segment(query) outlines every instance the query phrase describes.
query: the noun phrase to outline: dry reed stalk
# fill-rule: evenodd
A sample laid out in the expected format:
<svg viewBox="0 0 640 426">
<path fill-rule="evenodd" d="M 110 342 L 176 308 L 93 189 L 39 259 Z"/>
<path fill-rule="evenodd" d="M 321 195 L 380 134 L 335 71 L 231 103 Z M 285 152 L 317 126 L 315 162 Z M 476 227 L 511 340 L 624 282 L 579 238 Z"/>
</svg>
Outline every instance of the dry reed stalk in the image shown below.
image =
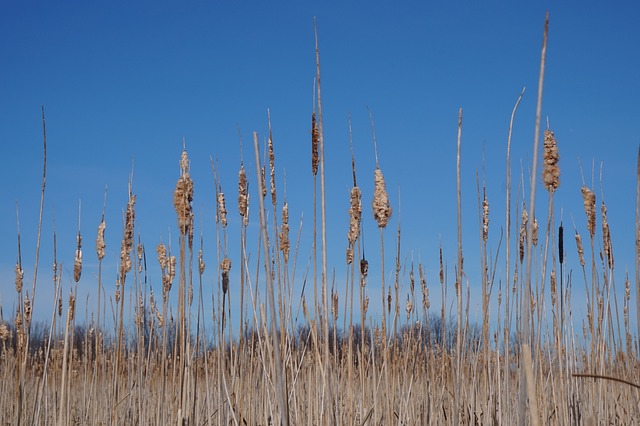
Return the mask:
<svg viewBox="0 0 640 426">
<path fill-rule="evenodd" d="M 535 212 L 536 177 L 538 164 L 538 151 L 540 131 L 540 124 L 542 105 L 542 98 L 544 78 L 549 19 L 549 13 L 547 12 L 545 18 L 542 47 L 541 52 L 540 71 L 538 87 L 538 96 L 536 110 L 536 116 L 534 132 L 533 153 L 532 170 L 530 184 L 530 199 L 529 206 L 531 213 Z M 526 357 L 527 351 L 531 350 L 530 346 L 531 332 L 531 318 L 528 310 L 531 303 L 531 284 L 532 256 L 532 234 L 533 224 L 530 223 L 527 238 L 527 250 L 526 273 L 524 295 L 522 302 L 522 309 L 521 328 L 523 333 L 521 347 Z M 519 409 L 520 413 L 518 421 L 519 425 L 524 426 L 526 417 L 527 410 L 526 399 L 528 389 L 531 396 L 531 389 L 534 389 L 533 396 L 535 393 L 535 383 L 528 379 L 525 369 L 527 367 L 520 360 L 520 370 L 521 388 L 520 392 Z M 534 405 L 531 403 L 528 408 L 530 422 L 537 422 L 538 413 L 534 409 Z"/>
<path fill-rule="evenodd" d="M 636 311 L 637 315 L 638 337 L 637 353 L 640 353 L 640 145 L 638 151 L 636 174 L 636 206 L 635 229 L 635 270 L 636 274 L 635 278 L 636 282 Z"/>
</svg>

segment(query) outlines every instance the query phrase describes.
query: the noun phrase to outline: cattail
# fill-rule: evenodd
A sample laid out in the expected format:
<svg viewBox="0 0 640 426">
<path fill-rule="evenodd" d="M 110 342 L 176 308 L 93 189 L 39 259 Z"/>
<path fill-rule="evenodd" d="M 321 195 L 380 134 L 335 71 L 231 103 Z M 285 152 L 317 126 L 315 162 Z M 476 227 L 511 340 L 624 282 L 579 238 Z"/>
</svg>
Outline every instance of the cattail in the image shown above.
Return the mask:
<svg viewBox="0 0 640 426">
<path fill-rule="evenodd" d="M 137 246 L 137 250 L 138 268 L 138 272 L 141 273 L 142 271 L 143 260 L 144 254 L 144 246 L 139 242 Z M 138 237 L 138 238 L 140 242 L 140 237 Z"/>
<path fill-rule="evenodd" d="M 359 187 L 355 186 L 351 189 L 350 200 L 350 206 L 349 210 L 350 220 L 348 235 L 349 249 L 353 252 L 352 248 L 360 234 L 361 214 L 362 210 L 361 201 L 361 192 Z M 351 260 L 346 263 L 350 264 Z M 353 256 L 351 256 L 352 261 Z"/>
<path fill-rule="evenodd" d="M 335 321 L 337 321 L 339 312 L 339 297 L 337 292 L 335 292 L 332 288 L 332 312 L 334 320 Z"/>
<path fill-rule="evenodd" d="M 588 228 L 591 238 L 593 238 L 595 234 L 596 220 L 596 206 L 595 208 L 596 199 L 595 194 L 588 187 L 584 186 L 581 189 L 582 194 L 585 212 L 588 220 Z"/>
<path fill-rule="evenodd" d="M 365 317 L 366 315 L 368 310 L 369 302 L 369 298 L 370 297 L 366 296 L 363 303 L 363 313 Z"/>
<path fill-rule="evenodd" d="M 21 293 L 22 291 L 23 286 L 24 272 L 20 265 L 19 261 L 15 267 L 15 284 L 17 293 Z"/>
<path fill-rule="evenodd" d="M 534 217 L 533 222 L 532 238 L 532 242 L 533 246 L 537 246 L 538 243 L 539 225 L 537 220 L 538 219 Z"/>
<path fill-rule="evenodd" d="M 489 222 L 489 203 L 485 192 L 483 199 L 482 206 L 483 214 L 482 218 L 483 228 L 483 240 L 486 244 L 488 238 Z"/>
<path fill-rule="evenodd" d="M 430 307 L 429 292 L 425 275 L 424 276 L 422 265 L 419 265 L 419 271 L 421 287 L 423 299 L 422 303 L 425 310 L 429 309 Z"/>
<path fill-rule="evenodd" d="M 135 208 L 136 195 L 130 194 L 125 217 L 125 226 L 123 238 L 121 246 L 120 261 L 121 261 L 120 270 L 120 281 L 124 284 L 126 273 L 130 271 L 132 265 L 131 256 L 130 256 L 134 241 L 134 230 Z"/>
<path fill-rule="evenodd" d="M 560 181 L 559 182 L 560 170 L 558 164 L 559 158 L 557 144 L 553 131 L 547 129 L 544 133 L 544 163 L 542 175 L 544 185 L 547 190 L 552 193 L 558 188 Z"/>
<path fill-rule="evenodd" d="M 282 251 L 285 262 L 288 262 L 290 249 L 289 232 L 289 227 L 288 223 L 289 219 L 288 208 L 288 204 L 285 200 L 282 210 L 282 220 L 280 236 L 280 250 Z"/>
<path fill-rule="evenodd" d="M 368 262 L 367 260 L 363 258 L 360 262 L 361 287 L 362 286 L 363 288 L 366 284 L 366 280 L 368 273 Z"/>
<path fill-rule="evenodd" d="M 3 344 L 4 345 L 8 338 L 9 338 L 10 334 L 8 327 L 5 321 L 2 321 L 2 323 L 0 323 L 0 340 Z"/>
<path fill-rule="evenodd" d="M 607 216 L 607 209 L 603 200 L 601 205 L 602 227 L 603 244 L 603 248 L 608 264 L 609 268 L 613 269 L 614 265 L 614 261 L 610 231 Z"/>
<path fill-rule="evenodd" d="M 155 312 L 156 317 L 158 322 L 158 327 L 162 328 L 164 324 L 164 318 L 160 311 L 156 309 Z"/>
<path fill-rule="evenodd" d="M 522 214 L 522 220 L 520 228 L 519 239 L 519 247 L 520 263 L 522 263 L 524 259 L 524 252 L 526 237 L 527 224 L 528 220 L 528 215 L 526 209 L 523 209 Z"/>
<path fill-rule="evenodd" d="M 181 172 L 175 188 L 173 201 L 175 210 L 177 214 L 180 233 L 185 236 L 190 233 L 193 221 L 193 215 L 191 203 L 193 199 L 193 195 L 194 185 L 189 173 L 189 160 L 186 150 L 183 150 L 181 155 L 180 166 Z"/>
<path fill-rule="evenodd" d="M 312 112 L 312 128 L 311 132 L 312 138 L 312 173 L 315 177 L 317 175 L 319 158 L 318 152 L 319 142 L 319 131 L 315 112 Z"/>
<path fill-rule="evenodd" d="M 75 308 L 75 303 L 76 299 L 74 294 L 72 293 L 70 293 L 69 302 L 69 318 L 72 322 L 74 318 Z"/>
<path fill-rule="evenodd" d="M 276 206 L 276 195 L 275 172 L 275 158 L 271 131 L 269 135 L 268 146 L 269 165 L 270 171 L 270 190 L 272 201 L 273 206 Z"/>
<path fill-rule="evenodd" d="M 261 171 L 261 176 L 262 190 L 262 194 L 263 198 L 265 198 L 267 193 L 266 182 L 266 170 L 264 166 L 262 166 Z"/>
<path fill-rule="evenodd" d="M 249 199 L 246 172 L 242 164 L 239 172 L 238 183 L 238 207 L 240 216 L 243 218 L 243 223 L 246 225 L 248 222 L 248 203 Z"/>
<path fill-rule="evenodd" d="M 28 294 L 27 295 L 24 302 L 24 316 L 25 324 L 26 328 L 29 328 L 31 323 L 32 315 L 32 305 L 30 300 Z"/>
<path fill-rule="evenodd" d="M 167 250 L 165 244 L 161 243 L 156 247 L 156 251 L 158 256 L 158 261 L 163 272 L 165 271 L 168 266 Z"/>
<path fill-rule="evenodd" d="M 551 272 L 550 276 L 551 296 L 552 294 L 551 300 L 552 304 L 555 308 L 557 297 L 557 283 L 556 272 L 555 267 L 553 268 Z"/>
<path fill-rule="evenodd" d="M 576 243 L 577 247 L 577 251 L 579 256 L 579 261 L 582 267 L 586 266 L 585 265 L 584 252 L 582 241 L 580 234 L 576 231 L 575 236 Z"/>
<path fill-rule="evenodd" d="M 58 297 L 58 316 L 61 317 L 62 315 L 63 305 L 62 296 Z M 116 292 L 117 301 L 115 302 L 119 302 L 119 293 Z"/>
<path fill-rule="evenodd" d="M 222 285 L 223 293 L 226 294 L 228 290 L 229 286 L 229 271 L 231 268 L 231 260 L 227 257 L 225 257 L 222 262 L 220 268 L 221 266 L 222 274 Z"/>
<path fill-rule="evenodd" d="M 406 303 L 405 304 L 405 308 L 407 315 L 407 320 L 409 320 L 411 313 L 413 309 L 413 305 L 409 297 L 409 295 L 407 295 Z"/>
<path fill-rule="evenodd" d="M 439 277 L 441 285 L 445 284 L 444 283 L 444 274 L 443 261 L 443 257 L 442 246 L 440 246 L 439 253 L 439 267 L 440 265 L 439 273 Z"/>
<path fill-rule="evenodd" d="M 25 344 L 26 338 L 25 332 L 23 326 L 23 317 L 21 313 L 20 313 L 18 308 L 18 310 L 14 324 L 16 329 L 17 335 L 17 344 L 18 352 L 21 353 L 23 349 Z"/>
<path fill-rule="evenodd" d="M 77 239 L 77 247 L 75 255 L 74 266 L 74 281 L 77 283 L 80 279 L 82 271 L 82 252 L 81 248 L 82 244 L 82 239 L 81 234 L 82 233 L 78 232 Z"/>
<path fill-rule="evenodd" d="M 115 297 L 116 303 L 119 303 L 121 296 L 121 285 L 122 285 L 120 280 L 119 277 L 116 281 L 116 286 Z M 60 299 L 59 306 L 59 314 L 61 315 L 62 308 L 61 305 L 62 303 Z"/>
<path fill-rule="evenodd" d="M 106 246 L 104 238 L 104 235 L 106 227 L 106 223 L 103 217 L 98 227 L 98 233 L 96 241 L 96 250 L 98 259 L 101 260 L 105 257 L 105 250 Z"/>
<path fill-rule="evenodd" d="M 217 195 L 217 203 L 218 205 L 217 218 L 221 224 L 223 228 L 226 228 L 227 224 L 227 212 L 226 207 L 225 196 L 223 192 L 219 192 Z"/>
<path fill-rule="evenodd" d="M 389 286 L 388 289 L 387 303 L 388 309 L 389 315 L 391 310 L 392 297 L 391 290 L 391 286 Z"/>
<path fill-rule="evenodd" d="M 558 243 L 559 263 L 562 265 L 564 261 L 564 256 L 563 235 L 563 229 L 562 222 L 559 227 L 558 236 Z"/>
<path fill-rule="evenodd" d="M 205 268 L 205 263 L 203 259 L 203 252 L 201 248 L 198 255 L 199 273 L 201 275 L 203 275 Z"/>
<path fill-rule="evenodd" d="M 383 175 L 380 169 L 376 167 L 374 178 L 374 197 L 372 205 L 373 209 L 374 217 L 376 219 L 379 228 L 383 228 L 387 225 L 392 213 L 392 209 L 390 205 Z"/>
</svg>

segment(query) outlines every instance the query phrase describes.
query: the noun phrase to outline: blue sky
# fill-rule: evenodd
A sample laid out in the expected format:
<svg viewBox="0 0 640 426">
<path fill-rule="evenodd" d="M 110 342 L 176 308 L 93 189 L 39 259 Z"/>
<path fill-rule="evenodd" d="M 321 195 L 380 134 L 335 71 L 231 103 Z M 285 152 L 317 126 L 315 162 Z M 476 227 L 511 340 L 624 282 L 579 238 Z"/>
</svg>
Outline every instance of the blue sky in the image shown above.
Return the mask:
<svg viewBox="0 0 640 426">
<path fill-rule="evenodd" d="M 375 121 L 379 160 L 395 213 L 385 234 L 387 284 L 394 265 L 396 228 L 401 220 L 403 262 L 423 261 L 436 312 L 439 308 L 438 249 L 442 245 L 451 278 L 456 260 L 456 129 L 458 109 L 463 107 L 462 175 L 464 261 L 473 294 L 479 287 L 479 236 L 476 174 L 484 173 L 491 210 L 490 247 L 495 255 L 504 221 L 506 139 L 511 109 L 524 86 L 527 90 L 515 118 L 512 146 L 514 198 L 519 177 L 530 173 L 541 42 L 545 11 L 551 12 L 543 108 L 558 141 L 561 161 L 561 185 L 556 194 L 556 221 L 563 217 L 566 235 L 573 236 L 573 221 L 587 242 L 586 220 L 582 206 L 580 163 L 588 185 L 607 203 L 616 263 L 616 283 L 621 296 L 626 270 L 634 279 L 635 174 L 640 132 L 638 114 L 640 54 L 639 5 L 629 1 L 606 6 L 593 2 L 315 2 L 200 1 L 196 2 L 6 2 L 0 15 L 0 126 L 2 199 L 0 210 L 0 299 L 5 319 L 10 317 L 16 301 L 13 270 L 17 255 L 16 208 L 18 204 L 26 289 L 32 284 L 42 169 L 41 105 L 45 108 L 47 128 L 47 180 L 35 318 L 50 318 L 52 297 L 53 225 L 55 219 L 58 261 L 63 263 L 65 294 L 71 283 L 80 202 L 85 264 L 77 299 L 95 303 L 97 263 L 94 246 L 106 188 L 107 253 L 102 274 L 107 290 L 113 295 L 129 176 L 133 167 L 133 191 L 137 195 L 136 230 L 148 253 L 149 281 L 159 296 L 160 284 L 154 248 L 161 241 L 178 243 L 172 199 L 184 137 L 191 162 L 197 230 L 205 240 L 206 290 L 216 284 L 215 189 L 209 159 L 213 157 L 230 210 L 229 251 L 238 258 L 239 221 L 235 202 L 240 155 L 239 132 L 252 195 L 257 190 L 251 132 L 265 140 L 270 112 L 275 147 L 279 204 L 287 193 L 293 242 L 303 221 L 295 288 L 300 289 L 311 251 L 313 180 L 310 171 L 310 127 L 315 71 L 313 20 L 317 16 L 321 55 L 326 168 L 329 270 L 341 292 L 344 286 L 348 199 L 351 182 L 348 118 L 350 114 L 359 185 L 363 188 L 365 246 L 371 269 L 370 290 L 372 311 L 379 310 L 379 235 L 370 210 L 375 162 L 368 111 Z M 250 250 L 257 257 L 257 197 L 251 197 Z M 567 266 L 581 277 L 573 239 L 566 240 Z M 575 314 L 583 314 L 583 282 L 574 280 Z M 538 183 L 538 220 L 545 223 L 547 194 Z M 504 280 L 504 261 L 498 261 L 497 278 Z M 408 271 L 401 292 L 404 302 L 408 284 Z M 232 285 L 232 299 L 237 300 L 237 289 Z"/>
</svg>

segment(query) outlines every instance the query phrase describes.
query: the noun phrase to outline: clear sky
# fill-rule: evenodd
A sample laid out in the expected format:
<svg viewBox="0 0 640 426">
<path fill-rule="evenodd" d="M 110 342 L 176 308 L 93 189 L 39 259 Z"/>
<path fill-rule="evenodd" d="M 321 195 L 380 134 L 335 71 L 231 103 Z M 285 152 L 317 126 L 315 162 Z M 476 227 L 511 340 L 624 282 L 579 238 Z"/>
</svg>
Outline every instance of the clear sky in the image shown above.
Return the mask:
<svg viewBox="0 0 640 426">
<path fill-rule="evenodd" d="M 3 201 L 0 207 L 0 301 L 5 319 L 10 318 L 16 302 L 13 272 L 17 256 L 16 205 L 19 209 L 25 288 L 32 288 L 42 169 L 41 106 L 45 106 L 47 133 L 47 180 L 35 315 L 36 320 L 50 319 L 52 304 L 53 229 L 57 230 L 57 260 L 63 263 L 65 295 L 72 282 L 79 205 L 85 264 L 77 299 L 95 304 L 97 275 L 95 240 L 106 190 L 107 253 L 102 274 L 109 296 L 114 292 L 129 177 L 133 166 L 133 192 L 137 195 L 135 231 L 147 249 L 148 281 L 159 297 L 160 283 L 155 248 L 160 241 L 172 242 L 177 253 L 177 226 L 172 201 L 184 138 L 195 187 L 196 236 L 202 232 L 207 268 L 204 279 L 207 302 L 216 283 L 215 189 L 210 158 L 214 161 L 229 208 L 229 252 L 234 261 L 231 297 L 237 301 L 239 219 L 236 208 L 237 176 L 242 154 L 251 182 L 250 246 L 252 259 L 257 258 L 257 201 L 252 132 L 257 131 L 262 144 L 268 133 L 267 110 L 271 116 L 276 159 L 279 209 L 286 192 L 293 242 L 302 223 L 295 278 L 298 294 L 310 259 L 313 222 L 313 181 L 310 169 L 310 131 L 315 71 L 313 19 L 317 17 L 320 44 L 326 168 L 329 271 L 342 295 L 346 271 L 344 259 L 351 180 L 348 119 L 351 115 L 358 183 L 362 187 L 366 252 L 370 265 L 371 311 L 379 311 L 380 266 L 379 233 L 370 210 L 375 162 L 368 111 L 374 116 L 379 160 L 394 211 L 385 235 L 387 284 L 393 281 L 397 221 L 402 225 L 402 265 L 423 262 L 432 294 L 432 308 L 439 312 L 438 249 L 442 243 L 452 293 L 456 249 L 456 141 L 458 108 L 463 108 L 462 159 L 463 238 L 466 270 L 473 295 L 479 290 L 479 240 L 477 176 L 485 179 L 491 210 L 489 248 L 495 256 L 505 220 L 505 156 L 509 117 L 523 86 L 527 89 L 515 118 L 512 146 L 514 200 L 520 178 L 530 174 L 544 12 L 551 12 L 543 108 L 560 146 L 561 185 L 555 195 L 556 220 L 564 219 L 565 235 L 573 236 L 573 221 L 587 243 L 586 221 L 581 198 L 582 175 L 600 200 L 604 193 L 614 247 L 617 294 L 622 295 L 626 270 L 634 280 L 635 172 L 640 135 L 638 71 L 640 67 L 640 6 L 635 2 L 445 2 L 372 2 L 350 1 L 306 2 L 205 1 L 63 2 L 5 1 L 0 18 L 0 177 Z M 573 239 L 566 239 L 567 268 L 574 271 L 574 314 L 584 315 L 584 286 Z M 548 196 L 538 180 L 538 220 L 545 223 Z M 496 270 L 496 287 L 504 277 L 503 242 Z M 409 282 L 405 272 L 400 296 L 404 302 Z M 471 301 L 472 316 L 479 315 L 479 297 Z"/>
</svg>

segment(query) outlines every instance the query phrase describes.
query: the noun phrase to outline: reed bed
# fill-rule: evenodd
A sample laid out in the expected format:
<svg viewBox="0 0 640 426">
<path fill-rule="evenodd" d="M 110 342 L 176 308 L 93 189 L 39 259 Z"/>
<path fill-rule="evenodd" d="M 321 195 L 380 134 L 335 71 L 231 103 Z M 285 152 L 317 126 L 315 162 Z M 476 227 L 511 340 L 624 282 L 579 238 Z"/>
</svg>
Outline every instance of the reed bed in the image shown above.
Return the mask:
<svg viewBox="0 0 640 426">
<path fill-rule="evenodd" d="M 535 192 L 512 194 L 511 131 L 524 90 L 514 105 L 506 141 L 505 263 L 500 267 L 490 258 L 502 245 L 491 247 L 490 192 L 479 179 L 477 190 L 481 277 L 470 277 L 465 273 L 461 226 L 462 187 L 459 180 L 463 122 L 462 108 L 450 143 L 457 143 L 458 248 L 453 274 L 448 271 L 441 246 L 439 258 L 425 260 L 440 267 L 438 285 L 427 283 L 422 259 L 404 260 L 399 219 L 395 236 L 387 227 L 401 210 L 392 206 L 378 159 L 375 133 L 374 193 L 365 195 L 359 185 L 352 146 L 352 188 L 345 200 L 346 276 L 342 283 L 329 273 L 326 238 L 325 171 L 319 48 L 316 40 L 316 95 L 310 123 L 314 207 L 312 261 L 302 277 L 295 272 L 300 248 L 291 227 L 289 205 L 296 203 L 281 193 L 287 182 L 276 182 L 278 142 L 270 131 L 264 143 L 253 133 L 254 180 L 246 168 L 241 147 L 237 187 L 238 210 L 229 208 L 222 187 L 237 183 L 220 181 L 217 163 L 211 162 L 214 185 L 208 189 L 216 203 L 216 235 L 194 235 L 194 184 L 186 145 L 177 161 L 180 171 L 172 200 L 179 231 L 177 246 L 154 240 L 156 262 L 147 261 L 145 246 L 135 232 L 136 195 L 130 180 L 118 266 L 115 290 L 104 287 L 102 266 L 105 255 L 105 216 L 98 219 L 95 254 L 99 267 L 97 277 L 97 312 L 84 314 L 93 321 L 80 325 L 76 308 L 77 285 L 64 295 L 58 263 L 54 260 L 55 297 L 48 326 L 31 324 L 36 283 L 26 292 L 18 228 L 18 260 L 15 268 L 18 309 L 0 324 L 0 423 L 5 424 L 171 424 L 306 425 L 329 424 L 369 425 L 390 424 L 635 424 L 640 417 L 640 374 L 637 337 L 629 319 L 633 286 L 627 275 L 621 310 L 616 299 L 613 250 L 604 197 L 600 199 L 600 220 L 595 192 L 586 185 L 576 189 L 584 198 L 587 229 L 574 225 L 573 235 L 555 220 L 554 195 L 560 184 L 560 154 L 563 144 L 548 127 L 544 132 L 542 180 L 521 178 L 518 187 L 542 185 L 550 197 L 546 226 L 535 217 Z M 363 220 L 380 229 L 380 262 L 365 256 Z M 84 260 L 91 256 L 78 229 L 73 281 L 79 282 Z M 573 294 L 585 291 L 587 313 L 581 327 L 575 328 Z M 475 323 L 470 314 L 469 285 L 481 286 L 481 319 Z M 382 269 L 381 293 L 373 294 L 368 262 Z M 113 330 L 106 330 L 100 296 L 112 301 Z M 145 278 L 150 268 L 161 274 L 161 294 L 155 295 Z M 227 250 L 233 224 L 238 225 L 239 254 Z M 370 301 L 380 296 L 381 321 L 374 321 L 369 309 Z M 395 258 L 394 279 L 386 283 L 385 258 Z M 240 304 L 231 304 L 229 285 L 240 285 Z M 448 288 L 456 292 L 453 313 L 446 305 Z M 580 264 L 568 265 L 565 261 L 568 250 L 574 250 Z M 257 231 L 258 246 L 247 247 L 249 230 Z M 213 290 L 202 287 L 205 274 L 216 277 Z M 214 241 L 214 255 L 203 255 L 204 241 Z M 442 306 L 432 306 L 430 294 L 442 292 Z M 214 297 L 213 312 L 206 312 L 204 300 Z M 249 197 L 248 187 L 257 188 L 257 202 Z M 230 272 L 235 269 L 240 283 L 230 282 Z M 363 199 L 372 199 L 370 212 L 363 208 Z M 42 195 L 46 174 L 46 133 Z M 204 258 L 214 258 L 217 264 L 205 265 Z M 178 305 L 169 303 L 177 290 Z"/>
</svg>

